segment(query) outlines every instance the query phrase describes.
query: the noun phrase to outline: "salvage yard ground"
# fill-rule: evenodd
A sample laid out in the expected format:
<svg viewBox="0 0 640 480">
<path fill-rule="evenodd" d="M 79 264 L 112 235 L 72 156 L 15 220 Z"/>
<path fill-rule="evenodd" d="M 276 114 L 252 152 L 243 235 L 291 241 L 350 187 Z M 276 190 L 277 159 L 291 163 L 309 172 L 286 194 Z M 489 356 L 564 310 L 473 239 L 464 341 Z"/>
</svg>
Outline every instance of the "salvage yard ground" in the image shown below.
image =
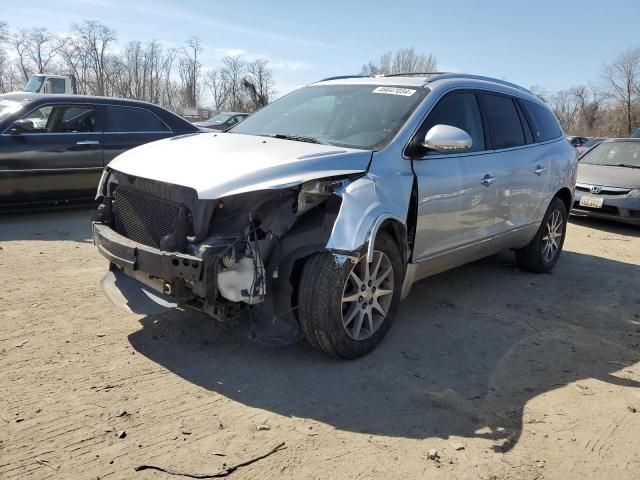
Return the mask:
<svg viewBox="0 0 640 480">
<path fill-rule="evenodd" d="M 259 455 L 285 441 L 285 449 L 233 472 L 229 478 L 357 479 L 639 479 L 640 474 L 640 229 L 579 219 L 570 222 L 564 254 L 552 275 L 534 275 L 517 271 L 510 253 L 501 254 L 420 282 L 402 306 L 395 325 L 379 348 L 363 359 L 349 362 L 333 360 L 303 345 L 268 350 L 240 337 L 234 330 L 198 314 L 178 311 L 146 318 L 118 311 L 103 295 L 98 283 L 107 266 L 90 242 L 89 210 L 0 216 L 0 479 L 178 479 L 153 470 L 133 471 L 137 465 L 150 464 L 185 472 L 208 473 Z"/>
</svg>

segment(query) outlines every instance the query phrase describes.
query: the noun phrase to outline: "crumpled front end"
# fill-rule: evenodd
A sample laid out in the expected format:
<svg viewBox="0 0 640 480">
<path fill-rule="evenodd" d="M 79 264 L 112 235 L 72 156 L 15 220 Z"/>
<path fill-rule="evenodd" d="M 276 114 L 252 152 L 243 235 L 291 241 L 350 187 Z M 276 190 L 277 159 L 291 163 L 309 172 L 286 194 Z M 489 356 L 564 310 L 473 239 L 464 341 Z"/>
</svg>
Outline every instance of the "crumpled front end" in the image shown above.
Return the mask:
<svg viewBox="0 0 640 480">
<path fill-rule="evenodd" d="M 100 253 L 110 261 L 110 269 L 103 282 L 104 289 L 110 299 L 123 308 L 136 313 L 153 314 L 163 309 L 177 306 L 197 309 L 221 320 L 231 318 L 251 305 L 249 318 L 268 322 L 256 322 L 276 329 L 275 336 L 297 337 L 298 329 L 295 317 L 296 304 L 294 282 L 303 257 L 325 248 L 340 208 L 341 198 L 333 193 L 352 181 L 348 177 L 314 180 L 289 188 L 254 191 L 212 200 L 201 200 L 193 189 L 112 171 L 106 175 L 100 191 L 103 197 L 93 225 L 93 240 Z"/>
</svg>

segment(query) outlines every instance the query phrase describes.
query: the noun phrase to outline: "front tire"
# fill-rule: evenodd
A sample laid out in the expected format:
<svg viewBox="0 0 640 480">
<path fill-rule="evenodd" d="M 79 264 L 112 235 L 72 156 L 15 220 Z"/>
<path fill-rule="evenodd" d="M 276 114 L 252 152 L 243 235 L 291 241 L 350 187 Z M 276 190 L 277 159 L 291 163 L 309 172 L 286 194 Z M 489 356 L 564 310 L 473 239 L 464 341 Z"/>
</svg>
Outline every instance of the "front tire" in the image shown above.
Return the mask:
<svg viewBox="0 0 640 480">
<path fill-rule="evenodd" d="M 525 247 L 515 251 L 516 264 L 523 270 L 539 273 L 543 273 L 551 271 L 559 259 L 565 239 L 567 222 L 567 210 L 563 201 L 558 198 L 554 198 L 550 205 L 536 234 L 532 241 Z"/>
<path fill-rule="evenodd" d="M 299 321 L 304 338 L 311 346 L 333 356 L 351 359 L 363 356 L 378 345 L 393 323 L 399 303 L 402 283 L 403 267 L 398 246 L 388 234 L 381 232 L 377 236 L 374 251 L 373 260 L 370 264 L 363 255 L 356 264 L 349 261 L 340 264 L 332 254 L 323 252 L 312 255 L 305 263 L 299 285 L 298 303 Z"/>
</svg>

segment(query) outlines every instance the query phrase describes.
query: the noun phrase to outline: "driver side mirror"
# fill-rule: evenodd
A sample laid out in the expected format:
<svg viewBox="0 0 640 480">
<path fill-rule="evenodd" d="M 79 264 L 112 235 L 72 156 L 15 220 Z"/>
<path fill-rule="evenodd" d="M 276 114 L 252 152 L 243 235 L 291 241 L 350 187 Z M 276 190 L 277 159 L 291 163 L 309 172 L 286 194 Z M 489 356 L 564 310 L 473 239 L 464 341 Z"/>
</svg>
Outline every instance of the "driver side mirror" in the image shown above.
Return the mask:
<svg viewBox="0 0 640 480">
<path fill-rule="evenodd" d="M 18 134 L 34 131 L 35 127 L 34 123 L 30 120 L 24 119 L 19 119 L 14 122 L 10 131 L 13 135 L 14 134 L 20 135 Z"/>
<path fill-rule="evenodd" d="M 456 127 L 448 125 L 439 124 L 434 126 L 427 132 L 422 146 L 430 150 L 434 150 L 441 153 L 456 153 L 471 149 L 473 142 L 469 134 L 465 131 Z"/>
</svg>

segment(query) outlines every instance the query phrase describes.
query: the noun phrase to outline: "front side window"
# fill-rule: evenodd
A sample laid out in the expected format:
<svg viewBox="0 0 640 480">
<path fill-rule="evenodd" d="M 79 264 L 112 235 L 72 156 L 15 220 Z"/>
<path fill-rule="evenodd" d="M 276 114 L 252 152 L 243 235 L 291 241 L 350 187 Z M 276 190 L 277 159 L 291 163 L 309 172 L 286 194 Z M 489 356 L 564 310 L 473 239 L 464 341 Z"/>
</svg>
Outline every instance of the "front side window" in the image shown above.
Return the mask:
<svg viewBox="0 0 640 480">
<path fill-rule="evenodd" d="M 38 108 L 26 115 L 24 119 L 32 121 L 34 125 L 34 131 L 24 133 L 70 133 L 91 132 L 95 132 L 95 111 L 94 107 L 88 106 L 53 106 L 49 105 Z"/>
<path fill-rule="evenodd" d="M 603 142 L 589 150 L 580 160 L 580 164 L 588 164 L 606 166 L 616 166 L 634 168 L 640 168 L 640 142 L 626 141 L 628 142 Z"/>
<path fill-rule="evenodd" d="M 230 133 L 296 138 L 339 146 L 375 150 L 381 149 L 390 142 L 428 92 L 420 87 L 399 87 L 372 85 L 316 85 L 302 88 L 278 100 L 245 119 L 232 129 Z"/>
<path fill-rule="evenodd" d="M 169 129 L 155 114 L 148 110 L 141 108 L 137 108 L 117 106 L 107 106 L 107 132 L 160 132 L 169 131 Z"/>
<path fill-rule="evenodd" d="M 455 92 L 448 95 L 438 103 L 418 132 L 417 138 L 419 142 L 423 141 L 428 131 L 434 126 L 439 124 L 453 126 L 461 129 L 468 133 L 472 139 L 472 147 L 465 151 L 481 151 L 485 149 L 484 134 L 480 112 L 475 94 L 470 92 Z"/>
<path fill-rule="evenodd" d="M 483 111 L 489 127 L 490 136 L 493 149 L 499 149 L 515 147 L 525 145 L 526 141 L 519 114 L 513 99 L 506 96 L 487 94 L 480 94 Z"/>
</svg>

